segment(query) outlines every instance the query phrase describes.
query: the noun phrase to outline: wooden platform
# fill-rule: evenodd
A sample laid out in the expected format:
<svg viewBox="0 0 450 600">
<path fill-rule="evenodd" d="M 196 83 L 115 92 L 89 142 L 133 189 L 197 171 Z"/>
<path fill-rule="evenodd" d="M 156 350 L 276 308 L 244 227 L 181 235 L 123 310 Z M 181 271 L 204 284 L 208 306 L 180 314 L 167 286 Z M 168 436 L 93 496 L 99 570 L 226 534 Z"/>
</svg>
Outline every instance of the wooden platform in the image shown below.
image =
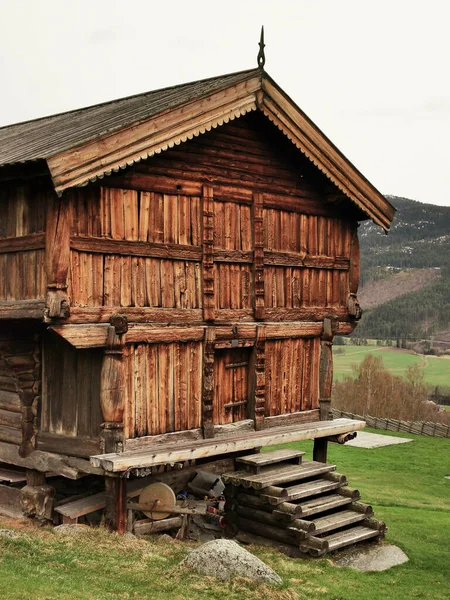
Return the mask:
<svg viewBox="0 0 450 600">
<path fill-rule="evenodd" d="M 144 450 L 90 456 L 91 466 L 103 468 L 106 472 L 122 472 L 132 468 L 145 468 L 162 464 L 166 464 L 201 458 L 210 457 L 279 444 L 333 436 L 360 430 L 366 426 L 364 421 L 341 418 L 331 421 L 319 421 L 311 423 L 302 423 L 289 426 L 275 427 L 259 431 L 251 431 L 227 437 L 189 441 L 185 443 L 152 445 Z"/>
</svg>

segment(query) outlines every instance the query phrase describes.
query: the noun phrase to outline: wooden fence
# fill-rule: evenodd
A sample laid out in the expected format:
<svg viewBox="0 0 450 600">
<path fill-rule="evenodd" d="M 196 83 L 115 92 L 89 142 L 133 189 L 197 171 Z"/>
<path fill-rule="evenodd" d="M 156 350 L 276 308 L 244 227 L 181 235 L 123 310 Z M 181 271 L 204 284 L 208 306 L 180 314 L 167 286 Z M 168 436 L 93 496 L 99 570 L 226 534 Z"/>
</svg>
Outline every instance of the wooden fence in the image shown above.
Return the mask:
<svg viewBox="0 0 450 600">
<path fill-rule="evenodd" d="M 366 421 L 368 427 L 385 430 L 437 437 L 450 437 L 450 426 L 440 423 L 417 421 L 413 422 L 375 417 L 367 415 L 363 416 L 341 411 L 337 409 L 333 408 L 332 413 L 335 418 L 344 418 L 357 419 Z"/>
</svg>

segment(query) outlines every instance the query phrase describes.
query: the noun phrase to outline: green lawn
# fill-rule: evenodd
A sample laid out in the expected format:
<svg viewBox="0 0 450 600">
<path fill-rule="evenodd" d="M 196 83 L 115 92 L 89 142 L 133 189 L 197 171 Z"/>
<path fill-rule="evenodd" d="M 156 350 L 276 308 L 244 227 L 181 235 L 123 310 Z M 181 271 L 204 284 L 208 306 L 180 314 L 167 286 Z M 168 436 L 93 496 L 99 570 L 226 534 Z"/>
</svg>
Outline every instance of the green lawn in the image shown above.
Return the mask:
<svg viewBox="0 0 450 600">
<path fill-rule="evenodd" d="M 353 375 L 352 365 L 360 363 L 364 358 L 369 353 L 383 358 L 384 367 L 396 375 L 403 376 L 409 366 L 417 364 L 422 366 L 425 382 L 434 386 L 450 386 L 450 359 L 431 356 L 427 356 L 417 355 L 411 352 L 390 347 L 364 346 L 347 346 L 336 346 L 334 356 L 334 376 L 335 380 L 340 380 L 346 375 Z M 340 349 L 343 349 L 344 353 L 342 355 Z"/>
<path fill-rule="evenodd" d="M 223 584 L 182 570 L 177 565 L 189 549 L 189 544 L 177 543 L 151 542 L 109 534 L 101 530 L 89 530 L 79 538 L 59 538 L 50 530 L 24 525 L 20 526 L 21 536 L 17 539 L 0 538 L 0 593 L 2 600 L 105 599 L 164 599 L 277 600 L 407 600 L 411 599 L 446 600 L 450 597 L 450 481 L 443 476 L 450 474 L 450 440 L 410 435 L 413 443 L 370 450 L 331 445 L 329 461 L 337 464 L 339 471 L 347 475 L 351 486 L 360 488 L 362 500 L 374 506 L 376 517 L 384 519 L 388 526 L 387 541 L 399 545 L 411 559 L 408 563 L 382 573 L 360 573 L 351 569 L 334 567 L 328 559 L 314 560 L 290 559 L 272 550 L 252 547 L 252 551 L 273 567 L 284 580 L 280 589 L 260 586 L 241 580 Z M 311 453 L 311 442 L 292 445 Z M 0 526 L 12 526 L 10 522 L 0 520 Z"/>
</svg>

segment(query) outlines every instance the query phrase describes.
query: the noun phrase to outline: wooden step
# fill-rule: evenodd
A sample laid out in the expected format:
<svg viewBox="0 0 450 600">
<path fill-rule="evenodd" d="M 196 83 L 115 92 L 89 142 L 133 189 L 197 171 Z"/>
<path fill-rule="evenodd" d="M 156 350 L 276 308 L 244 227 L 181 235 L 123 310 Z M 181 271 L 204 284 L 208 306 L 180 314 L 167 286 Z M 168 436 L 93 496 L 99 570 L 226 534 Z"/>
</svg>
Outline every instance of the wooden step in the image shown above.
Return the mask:
<svg viewBox="0 0 450 600">
<path fill-rule="evenodd" d="M 336 469 L 335 465 L 326 464 L 315 461 L 304 461 L 302 465 L 272 466 L 268 466 L 258 474 L 251 475 L 246 471 L 238 471 L 221 475 L 225 484 L 231 483 L 236 486 L 241 486 L 258 490 L 268 487 L 318 476 Z"/>
<path fill-rule="evenodd" d="M 306 452 L 289 449 L 280 449 L 274 451 L 254 454 L 237 458 L 236 462 L 244 464 L 246 468 L 251 469 L 254 474 L 260 473 L 262 467 L 264 467 L 278 463 L 283 463 L 287 462 L 300 465 L 302 461 L 302 457 Z"/>
<path fill-rule="evenodd" d="M 377 537 L 381 534 L 379 531 L 362 526 L 358 526 L 353 528 L 320 538 L 328 541 L 328 551 L 330 552 L 334 550 L 366 540 Z"/>
<path fill-rule="evenodd" d="M 285 501 L 292 501 L 317 495 L 338 489 L 343 485 L 339 482 L 330 481 L 323 479 L 316 480 L 285 488 L 286 495 L 279 497 L 261 494 L 261 499 L 268 502 L 273 505 L 277 505 Z"/>
<path fill-rule="evenodd" d="M 334 514 L 318 518 L 313 520 L 315 527 L 314 535 L 317 536 L 327 532 L 342 528 L 357 522 L 363 521 L 366 517 L 366 515 L 350 510 L 345 510 Z"/>
<path fill-rule="evenodd" d="M 343 506 L 348 505 L 352 503 L 352 499 L 338 494 L 333 494 L 331 495 L 317 498 L 298 504 L 297 505 L 299 509 L 298 516 L 305 517 L 317 514 Z"/>
</svg>

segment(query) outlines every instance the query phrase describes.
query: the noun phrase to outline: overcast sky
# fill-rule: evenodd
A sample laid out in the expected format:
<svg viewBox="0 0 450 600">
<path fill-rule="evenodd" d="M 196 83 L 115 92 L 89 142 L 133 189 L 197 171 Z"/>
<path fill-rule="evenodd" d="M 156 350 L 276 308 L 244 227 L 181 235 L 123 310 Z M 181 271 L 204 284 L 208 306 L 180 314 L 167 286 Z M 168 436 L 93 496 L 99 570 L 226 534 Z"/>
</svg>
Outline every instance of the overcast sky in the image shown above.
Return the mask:
<svg viewBox="0 0 450 600">
<path fill-rule="evenodd" d="M 256 66 L 260 25 L 266 25 L 266 70 L 274 79 L 382 193 L 404 196 L 423 202 L 450 206 L 450 38 L 449 34 L 450 4 L 445 0 L 272 0 L 209 1 L 197 0 L 0 0 L 0 126 L 167 86 Z"/>
</svg>

